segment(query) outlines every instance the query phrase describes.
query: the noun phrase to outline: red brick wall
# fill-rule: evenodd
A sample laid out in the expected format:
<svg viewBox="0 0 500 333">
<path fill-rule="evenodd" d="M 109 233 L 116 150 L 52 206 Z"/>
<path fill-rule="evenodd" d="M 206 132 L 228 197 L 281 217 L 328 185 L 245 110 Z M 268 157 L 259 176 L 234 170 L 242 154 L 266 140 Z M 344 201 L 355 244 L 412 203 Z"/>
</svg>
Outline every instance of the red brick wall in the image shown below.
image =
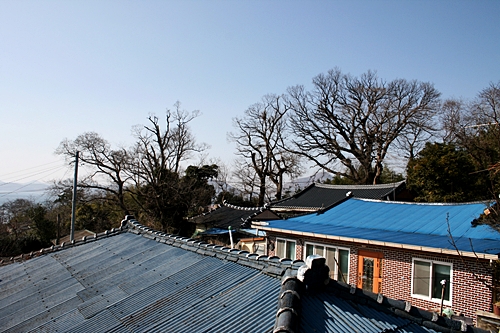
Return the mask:
<svg viewBox="0 0 500 333">
<path fill-rule="evenodd" d="M 475 313 L 479 310 L 491 312 L 492 293 L 486 285 L 491 285 L 492 278 L 488 260 L 479 261 L 474 258 L 460 258 L 456 256 L 436 254 L 429 252 L 414 251 L 338 241 L 333 241 L 307 237 L 297 238 L 287 235 L 272 234 L 267 240 L 274 244 L 276 237 L 297 240 L 296 248 L 297 258 L 301 259 L 305 242 L 324 244 L 350 249 L 349 284 L 356 286 L 357 281 L 358 259 L 358 249 L 383 253 L 382 268 L 382 294 L 390 298 L 410 301 L 412 305 L 426 309 L 435 309 L 440 307 L 440 303 L 411 297 L 412 259 L 417 258 L 452 263 L 452 303 L 451 307 L 455 313 L 463 313 L 466 317 L 476 318 Z M 269 251 L 268 255 L 274 255 L 274 251 Z M 484 283 L 477 280 L 483 279 Z"/>
</svg>

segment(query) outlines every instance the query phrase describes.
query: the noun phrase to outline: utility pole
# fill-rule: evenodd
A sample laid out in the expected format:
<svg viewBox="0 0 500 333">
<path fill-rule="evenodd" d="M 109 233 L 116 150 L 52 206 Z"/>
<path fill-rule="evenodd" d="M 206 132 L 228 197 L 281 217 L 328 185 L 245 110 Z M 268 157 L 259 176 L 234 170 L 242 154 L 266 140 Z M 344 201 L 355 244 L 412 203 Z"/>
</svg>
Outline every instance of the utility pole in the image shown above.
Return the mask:
<svg viewBox="0 0 500 333">
<path fill-rule="evenodd" d="M 56 241 L 56 245 L 59 245 L 60 239 L 60 217 L 61 217 L 59 213 L 57 215 L 57 232 Z"/>
<path fill-rule="evenodd" d="M 70 236 L 70 238 L 71 243 L 74 239 L 75 218 L 76 205 L 77 189 L 77 183 L 78 169 L 79 151 L 76 151 L 75 162 L 74 176 L 73 185 L 72 207 L 71 227 Z"/>
</svg>

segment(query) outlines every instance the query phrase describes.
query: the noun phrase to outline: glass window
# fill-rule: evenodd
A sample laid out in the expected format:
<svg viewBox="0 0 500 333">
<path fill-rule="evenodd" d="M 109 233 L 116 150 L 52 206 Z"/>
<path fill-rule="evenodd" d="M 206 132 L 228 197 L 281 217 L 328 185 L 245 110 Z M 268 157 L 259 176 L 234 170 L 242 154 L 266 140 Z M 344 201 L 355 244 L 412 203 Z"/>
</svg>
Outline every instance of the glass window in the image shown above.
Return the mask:
<svg viewBox="0 0 500 333">
<path fill-rule="evenodd" d="M 434 264 L 433 267 L 433 278 L 432 276 L 433 283 L 432 298 L 437 298 L 441 299 L 443 287 L 441 281 L 444 280 L 446 281 L 445 286 L 445 291 L 443 299 L 449 301 L 450 299 L 450 266 L 438 264 Z"/>
<path fill-rule="evenodd" d="M 349 256 L 349 251 L 344 249 L 339 249 L 338 262 L 339 271 L 338 276 L 339 274 L 338 280 L 348 283 L 348 276 Z"/>
<path fill-rule="evenodd" d="M 326 264 L 329 266 L 330 270 L 329 275 L 330 273 L 330 278 L 335 279 L 336 256 L 336 248 L 326 247 Z"/>
<path fill-rule="evenodd" d="M 442 286 L 441 281 L 445 280 L 445 291 L 443 299 L 447 302 L 451 300 L 450 296 L 451 264 L 437 263 L 432 261 L 414 260 L 413 263 L 413 282 L 412 289 L 414 295 L 422 296 L 426 298 L 440 300 L 442 295 Z"/>
<path fill-rule="evenodd" d="M 330 269 L 330 278 L 344 282 L 348 283 L 349 250 L 333 247 L 309 243 L 306 243 L 305 250 L 304 261 L 309 255 L 316 254 L 320 255 L 326 258 L 326 263 Z"/>
<path fill-rule="evenodd" d="M 306 244 L 306 257 L 314 254 L 314 245 L 308 244 Z"/>
<path fill-rule="evenodd" d="M 296 259 L 296 245 L 295 241 L 282 239 L 277 239 L 276 244 L 276 256 L 280 257 L 281 258 L 288 258 L 294 260 Z"/>
<path fill-rule="evenodd" d="M 287 241 L 286 248 L 286 256 L 284 257 L 294 260 L 296 259 L 295 242 L 293 241 Z"/>
<path fill-rule="evenodd" d="M 276 255 L 279 257 L 284 257 L 285 251 L 285 247 L 286 241 L 281 239 L 277 239 L 276 244 Z"/>
<path fill-rule="evenodd" d="M 425 262 L 414 260 L 413 285 L 413 293 L 424 296 L 429 296 L 429 292 L 430 270 L 430 262 Z"/>
</svg>

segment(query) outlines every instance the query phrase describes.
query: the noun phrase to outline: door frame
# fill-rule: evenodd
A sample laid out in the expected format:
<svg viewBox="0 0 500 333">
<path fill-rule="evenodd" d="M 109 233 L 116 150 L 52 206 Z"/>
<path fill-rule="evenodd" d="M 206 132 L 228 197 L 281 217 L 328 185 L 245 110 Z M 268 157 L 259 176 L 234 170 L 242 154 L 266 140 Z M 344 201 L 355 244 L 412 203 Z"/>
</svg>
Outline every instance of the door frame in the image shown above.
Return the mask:
<svg viewBox="0 0 500 333">
<path fill-rule="evenodd" d="M 364 258 L 369 258 L 374 259 L 373 286 L 372 292 L 377 293 L 382 292 L 382 267 L 383 253 L 379 252 L 364 250 L 358 250 L 358 259 L 357 282 L 357 287 L 362 289 L 363 261 Z"/>
</svg>

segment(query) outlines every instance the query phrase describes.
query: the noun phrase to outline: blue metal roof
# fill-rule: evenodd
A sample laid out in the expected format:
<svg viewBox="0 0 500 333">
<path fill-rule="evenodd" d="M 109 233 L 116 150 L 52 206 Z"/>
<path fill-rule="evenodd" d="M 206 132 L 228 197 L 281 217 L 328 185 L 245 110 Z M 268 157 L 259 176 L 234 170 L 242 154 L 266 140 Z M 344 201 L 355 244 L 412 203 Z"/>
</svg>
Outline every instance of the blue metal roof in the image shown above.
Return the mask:
<svg viewBox="0 0 500 333">
<path fill-rule="evenodd" d="M 458 249 L 464 251 L 472 251 L 469 239 L 472 240 L 473 250 L 479 253 L 496 254 L 500 253 L 500 233 L 486 225 L 471 226 L 471 222 L 482 214 L 488 203 L 444 204 L 394 202 L 352 198 L 324 212 L 304 215 L 283 220 L 268 221 L 271 228 L 361 239 L 454 250 L 449 235 L 450 231 Z"/>
</svg>

